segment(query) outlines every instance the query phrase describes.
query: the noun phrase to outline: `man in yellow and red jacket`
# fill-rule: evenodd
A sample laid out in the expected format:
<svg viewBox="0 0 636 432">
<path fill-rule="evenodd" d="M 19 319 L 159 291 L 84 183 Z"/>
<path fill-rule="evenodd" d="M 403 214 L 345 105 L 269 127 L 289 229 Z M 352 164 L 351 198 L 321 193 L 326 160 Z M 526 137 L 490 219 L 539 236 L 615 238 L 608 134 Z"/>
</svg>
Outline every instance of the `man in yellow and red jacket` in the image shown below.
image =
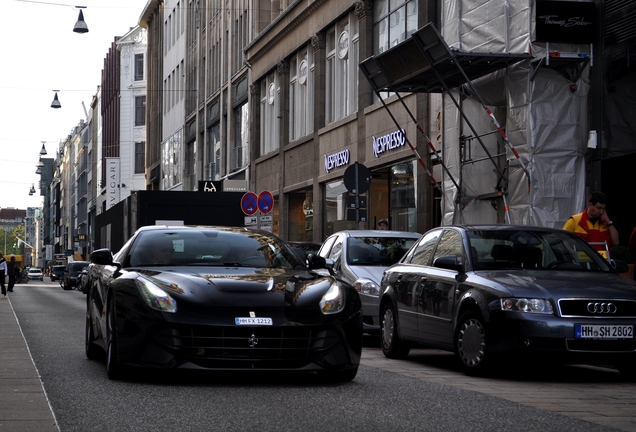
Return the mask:
<svg viewBox="0 0 636 432">
<path fill-rule="evenodd" d="M 608 248 L 619 244 L 619 234 L 606 212 L 607 200 L 607 196 L 601 192 L 593 192 L 590 197 L 587 208 L 581 213 L 571 216 L 564 225 L 563 229 L 574 233 L 590 243 L 598 243 L 605 242 Z M 593 244 L 594 248 L 604 254 L 606 247 L 600 244 Z"/>
</svg>

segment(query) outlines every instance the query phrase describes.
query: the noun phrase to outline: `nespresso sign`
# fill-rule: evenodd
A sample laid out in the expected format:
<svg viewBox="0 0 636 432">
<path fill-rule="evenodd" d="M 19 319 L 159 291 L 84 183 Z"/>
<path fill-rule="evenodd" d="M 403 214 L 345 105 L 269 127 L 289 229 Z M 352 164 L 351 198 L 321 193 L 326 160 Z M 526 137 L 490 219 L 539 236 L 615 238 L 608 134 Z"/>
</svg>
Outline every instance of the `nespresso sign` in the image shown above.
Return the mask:
<svg viewBox="0 0 636 432">
<path fill-rule="evenodd" d="M 399 130 L 380 137 L 373 136 L 373 152 L 376 158 L 379 158 L 381 154 L 387 151 L 398 149 L 404 145 L 406 141 L 403 128 Z"/>
<path fill-rule="evenodd" d="M 535 4 L 534 18 L 535 26 L 533 41 L 544 42 L 586 44 L 595 42 L 597 17 L 595 3 L 591 2 L 567 1 L 545 1 L 537 0 Z"/>
<path fill-rule="evenodd" d="M 325 172 L 329 173 L 332 170 L 337 167 L 340 167 L 348 164 L 350 160 L 350 151 L 347 149 L 333 154 L 328 155 L 324 155 L 324 166 Z"/>
</svg>

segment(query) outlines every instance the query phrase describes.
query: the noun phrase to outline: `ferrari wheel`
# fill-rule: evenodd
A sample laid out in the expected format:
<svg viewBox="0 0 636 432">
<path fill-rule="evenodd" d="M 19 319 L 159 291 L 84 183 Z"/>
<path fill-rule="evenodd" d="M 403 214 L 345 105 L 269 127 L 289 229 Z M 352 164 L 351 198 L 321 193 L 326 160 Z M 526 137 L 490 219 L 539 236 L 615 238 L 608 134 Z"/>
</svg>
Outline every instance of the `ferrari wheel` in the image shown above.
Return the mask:
<svg viewBox="0 0 636 432">
<path fill-rule="evenodd" d="M 483 319 L 473 312 L 466 312 L 459 319 L 455 337 L 455 353 L 465 373 L 469 375 L 479 375 L 484 373 L 487 369 L 492 361 L 491 356 L 488 351 L 487 340 L 487 334 Z"/>
<path fill-rule="evenodd" d="M 109 301 L 107 316 L 107 339 L 106 362 L 106 368 L 109 379 L 117 379 L 121 378 L 123 374 L 122 367 L 119 363 L 118 359 L 116 329 L 116 320 L 114 298 Z"/>
<path fill-rule="evenodd" d="M 383 305 L 382 310 L 380 326 L 381 340 L 382 351 L 387 358 L 400 359 L 406 358 L 411 348 L 399 338 L 396 318 L 393 306 L 388 302 Z"/>
<path fill-rule="evenodd" d="M 101 356 L 102 352 L 101 350 L 94 342 L 95 339 L 92 325 L 91 314 L 87 311 L 86 321 L 85 340 L 85 353 L 87 358 L 91 360 L 96 360 Z M 87 304 L 89 309 L 91 306 L 91 302 L 89 297 Z"/>
</svg>

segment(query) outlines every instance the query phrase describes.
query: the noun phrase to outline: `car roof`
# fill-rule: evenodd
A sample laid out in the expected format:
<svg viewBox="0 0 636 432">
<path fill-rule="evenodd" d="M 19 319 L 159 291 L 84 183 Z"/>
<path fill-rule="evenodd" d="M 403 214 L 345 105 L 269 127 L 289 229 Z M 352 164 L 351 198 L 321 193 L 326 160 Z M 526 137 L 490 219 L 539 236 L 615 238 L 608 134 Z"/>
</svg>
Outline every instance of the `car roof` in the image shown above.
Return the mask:
<svg viewBox="0 0 636 432">
<path fill-rule="evenodd" d="M 331 235 L 340 234 L 344 234 L 350 237 L 407 237 L 417 239 L 421 238 L 421 234 L 414 232 L 405 231 L 383 230 L 341 230 Z"/>
<path fill-rule="evenodd" d="M 496 224 L 455 224 L 453 225 L 449 225 L 433 228 L 430 230 L 436 229 L 449 228 L 453 227 L 466 230 L 476 230 L 499 231 L 510 230 L 533 231 L 563 231 L 563 230 L 556 228 L 527 225 Z"/>
</svg>

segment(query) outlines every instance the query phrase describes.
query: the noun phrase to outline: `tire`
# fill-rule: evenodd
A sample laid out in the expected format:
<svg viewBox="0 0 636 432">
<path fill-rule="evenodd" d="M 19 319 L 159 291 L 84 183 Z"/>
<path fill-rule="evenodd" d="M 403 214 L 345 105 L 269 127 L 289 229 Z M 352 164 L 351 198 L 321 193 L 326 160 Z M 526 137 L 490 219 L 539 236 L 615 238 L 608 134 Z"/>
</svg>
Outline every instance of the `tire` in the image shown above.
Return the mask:
<svg viewBox="0 0 636 432">
<path fill-rule="evenodd" d="M 468 375 L 482 375 L 488 370 L 493 362 L 492 356 L 489 352 L 486 328 L 483 318 L 476 313 L 470 311 L 465 313 L 460 317 L 454 338 L 455 354 L 464 372 Z"/>
<path fill-rule="evenodd" d="M 402 359 L 407 357 L 410 350 L 410 346 L 402 341 L 399 337 L 396 316 L 394 309 L 391 303 L 387 302 L 382 306 L 382 310 L 380 322 L 381 347 L 384 354 L 387 358 L 398 359 Z"/>
<path fill-rule="evenodd" d="M 89 297 L 87 301 L 86 327 L 85 334 L 85 351 L 86 357 L 90 360 L 96 360 L 102 357 L 103 351 L 94 342 L 95 338 L 93 330 L 91 314 L 91 302 Z"/>
<path fill-rule="evenodd" d="M 106 371 L 109 379 L 114 380 L 120 379 L 123 375 L 123 369 L 118 360 L 118 355 L 116 329 L 116 320 L 114 300 L 112 297 L 109 302 L 107 316 L 107 338 L 106 361 Z"/>
</svg>

